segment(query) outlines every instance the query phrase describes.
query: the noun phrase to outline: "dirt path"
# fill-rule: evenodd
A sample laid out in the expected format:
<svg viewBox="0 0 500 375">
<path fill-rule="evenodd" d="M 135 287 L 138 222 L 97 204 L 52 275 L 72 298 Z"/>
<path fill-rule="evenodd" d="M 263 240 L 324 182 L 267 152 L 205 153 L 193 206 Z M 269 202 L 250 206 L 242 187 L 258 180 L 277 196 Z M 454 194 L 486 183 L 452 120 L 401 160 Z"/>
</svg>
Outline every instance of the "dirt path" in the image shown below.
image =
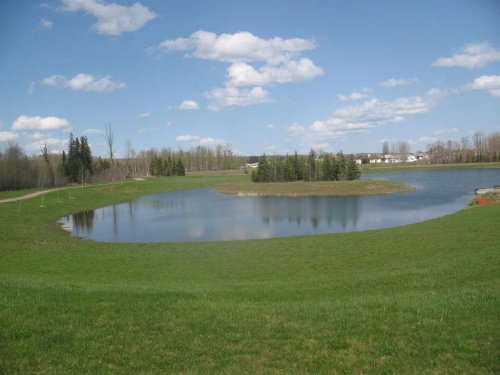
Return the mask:
<svg viewBox="0 0 500 375">
<path fill-rule="evenodd" d="M 55 188 L 57 189 L 52 189 L 41 191 L 36 192 L 21 196 L 7 199 L 1 200 L 0 199 L 0 204 L 3 203 L 13 202 L 16 201 L 33 198 L 34 197 L 48 193 L 59 190 L 65 189 L 67 188 Z"/>
</svg>

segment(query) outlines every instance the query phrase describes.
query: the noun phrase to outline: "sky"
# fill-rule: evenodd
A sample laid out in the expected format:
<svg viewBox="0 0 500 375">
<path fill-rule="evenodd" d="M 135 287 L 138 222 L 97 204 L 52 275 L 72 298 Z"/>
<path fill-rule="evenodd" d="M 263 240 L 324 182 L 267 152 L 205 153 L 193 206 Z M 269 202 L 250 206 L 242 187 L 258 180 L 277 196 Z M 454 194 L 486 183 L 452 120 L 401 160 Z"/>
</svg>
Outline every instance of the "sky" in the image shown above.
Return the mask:
<svg viewBox="0 0 500 375">
<path fill-rule="evenodd" d="M 409 142 L 412 152 L 423 151 L 434 141 L 459 140 L 478 131 L 488 134 L 500 131 L 500 0 L 339 1 L 255 0 L 250 1 L 196 0 L 169 1 L 165 0 L 67 0 L 35 1 L 2 0 L 0 4 L 0 146 L 16 142 L 30 155 L 40 154 L 40 142 L 46 142 L 52 152 L 67 150 L 70 132 L 76 137 L 87 136 L 94 156 L 106 156 L 105 126 L 110 123 L 114 136 L 115 157 L 124 156 L 127 139 L 136 151 L 167 147 L 174 150 L 227 143 L 236 153 L 244 155 L 307 153 L 313 148 L 318 151 L 353 153 L 380 153 L 384 142 Z"/>
</svg>

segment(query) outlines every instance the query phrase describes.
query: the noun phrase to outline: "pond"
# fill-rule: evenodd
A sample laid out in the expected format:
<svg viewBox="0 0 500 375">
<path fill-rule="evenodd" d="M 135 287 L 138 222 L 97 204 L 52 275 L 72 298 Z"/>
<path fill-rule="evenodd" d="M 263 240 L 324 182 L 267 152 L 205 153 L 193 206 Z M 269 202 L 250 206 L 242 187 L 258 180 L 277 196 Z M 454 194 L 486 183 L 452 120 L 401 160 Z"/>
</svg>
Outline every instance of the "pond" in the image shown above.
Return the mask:
<svg viewBox="0 0 500 375">
<path fill-rule="evenodd" d="M 211 241 L 256 239 L 340 232 L 349 232 L 394 227 L 424 221 L 456 212 L 464 208 L 474 196 L 474 188 L 482 187 L 491 188 L 500 182 L 500 169 L 467 169 L 465 170 L 417 171 L 377 174 L 365 178 L 385 178 L 417 187 L 414 192 L 373 196 L 274 197 L 241 197 L 213 192 L 211 188 L 168 192 L 142 197 L 127 203 L 119 204 L 64 217 L 59 222 L 74 236 L 105 242 L 154 242 Z"/>
</svg>

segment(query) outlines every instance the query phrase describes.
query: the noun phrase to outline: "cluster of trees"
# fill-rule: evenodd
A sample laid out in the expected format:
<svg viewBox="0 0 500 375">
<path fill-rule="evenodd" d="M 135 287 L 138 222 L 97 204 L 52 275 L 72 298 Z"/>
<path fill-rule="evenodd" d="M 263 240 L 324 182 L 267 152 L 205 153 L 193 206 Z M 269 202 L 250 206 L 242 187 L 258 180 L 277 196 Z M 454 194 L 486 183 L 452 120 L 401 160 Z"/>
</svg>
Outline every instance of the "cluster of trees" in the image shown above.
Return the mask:
<svg viewBox="0 0 500 375">
<path fill-rule="evenodd" d="M 179 157 L 176 161 L 169 156 L 167 159 L 163 159 L 155 155 L 152 159 L 150 164 L 149 171 L 152 176 L 185 176 L 185 169 L 181 159 Z"/>
<path fill-rule="evenodd" d="M 478 131 L 473 134 L 471 138 L 467 137 L 462 137 L 460 141 L 452 140 L 448 140 L 447 142 L 437 141 L 427 146 L 427 150 L 431 163 L 441 164 L 454 163 L 471 163 L 496 162 L 500 162 L 500 132 L 495 132 L 485 136 L 482 132 Z"/>
<path fill-rule="evenodd" d="M 357 165 L 353 157 L 346 158 L 341 151 L 334 156 L 327 153 L 319 155 L 312 149 L 307 157 L 299 156 L 296 151 L 294 155 L 267 157 L 265 154 L 258 158 L 258 165 L 257 169 L 252 171 L 252 182 L 281 182 L 304 181 L 328 181 L 351 180 L 359 179 L 361 174 Z"/>
<path fill-rule="evenodd" d="M 80 139 L 74 138 L 71 132 L 69 142 L 68 155 L 63 150 L 61 164 L 62 173 L 67 177 L 69 182 L 74 183 L 83 183 L 88 182 L 93 174 L 93 160 L 91 150 L 86 136 L 82 136 Z M 101 162 L 101 169 L 102 167 L 102 160 Z"/>
</svg>

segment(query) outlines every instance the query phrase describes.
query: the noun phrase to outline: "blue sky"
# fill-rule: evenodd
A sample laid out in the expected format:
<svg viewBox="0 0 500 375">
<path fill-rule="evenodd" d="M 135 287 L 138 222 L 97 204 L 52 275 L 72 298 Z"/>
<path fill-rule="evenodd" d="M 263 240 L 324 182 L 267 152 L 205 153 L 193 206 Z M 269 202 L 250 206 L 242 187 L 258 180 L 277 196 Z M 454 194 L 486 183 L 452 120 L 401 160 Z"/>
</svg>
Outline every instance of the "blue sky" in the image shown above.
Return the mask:
<svg viewBox="0 0 500 375">
<path fill-rule="evenodd" d="M 103 132 L 106 124 L 111 123 L 115 138 L 115 151 L 118 157 L 124 154 L 126 140 L 130 140 L 136 151 L 166 147 L 188 149 L 196 145 L 214 146 L 218 143 L 226 143 L 243 155 L 306 153 L 311 149 L 346 153 L 381 152 L 383 142 L 409 141 L 412 151 L 425 150 L 427 145 L 437 140 L 458 140 L 477 131 L 487 134 L 500 131 L 500 0 L 344 1 L 251 1 L 75 0 L 29 1 L 4 0 L 0 4 L 0 143 L 18 142 L 28 154 L 38 154 L 40 141 L 46 141 L 54 153 L 66 149 L 70 131 L 76 136 L 88 135 L 94 155 L 107 155 Z"/>
</svg>

